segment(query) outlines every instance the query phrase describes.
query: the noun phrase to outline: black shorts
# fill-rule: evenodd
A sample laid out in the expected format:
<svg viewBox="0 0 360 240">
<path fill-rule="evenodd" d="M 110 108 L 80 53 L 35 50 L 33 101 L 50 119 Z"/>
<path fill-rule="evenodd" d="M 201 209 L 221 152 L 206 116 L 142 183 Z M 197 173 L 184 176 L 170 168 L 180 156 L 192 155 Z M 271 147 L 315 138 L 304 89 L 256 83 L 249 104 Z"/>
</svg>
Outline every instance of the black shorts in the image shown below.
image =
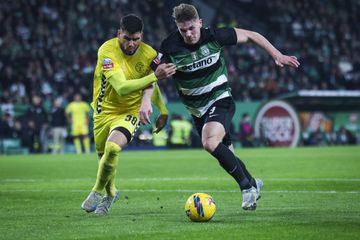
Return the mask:
<svg viewBox="0 0 360 240">
<path fill-rule="evenodd" d="M 221 123 L 224 127 L 225 129 L 225 133 L 226 133 L 223 139 L 222 143 L 226 145 L 226 146 L 230 146 L 232 144 L 230 135 L 230 131 L 233 115 L 234 117 L 235 109 L 235 104 L 232 98 L 233 97 L 226 97 L 228 98 L 221 99 L 215 102 L 201 118 L 198 118 L 192 115 L 193 121 L 194 119 L 195 126 L 200 136 L 201 136 L 203 126 L 208 122 L 217 122 Z"/>
</svg>

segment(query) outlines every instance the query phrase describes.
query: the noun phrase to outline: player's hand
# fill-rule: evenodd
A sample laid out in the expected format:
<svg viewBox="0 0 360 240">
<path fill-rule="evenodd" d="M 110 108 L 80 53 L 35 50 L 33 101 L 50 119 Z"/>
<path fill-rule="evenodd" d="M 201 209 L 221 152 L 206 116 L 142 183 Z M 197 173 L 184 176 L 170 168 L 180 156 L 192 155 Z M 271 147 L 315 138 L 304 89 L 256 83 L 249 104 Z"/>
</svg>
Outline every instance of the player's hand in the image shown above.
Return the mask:
<svg viewBox="0 0 360 240">
<path fill-rule="evenodd" d="M 156 121 L 156 129 L 152 132 L 154 133 L 158 133 L 166 126 L 168 118 L 168 115 L 162 114 L 164 115 L 159 115 Z"/>
<path fill-rule="evenodd" d="M 275 61 L 276 65 L 281 66 L 279 67 L 284 67 L 284 65 L 287 65 L 295 68 L 299 67 L 300 63 L 299 62 L 295 56 L 289 56 L 281 54 L 275 58 Z"/>
<path fill-rule="evenodd" d="M 150 119 L 150 115 L 151 117 L 153 111 L 152 106 L 150 101 L 143 101 L 140 107 L 139 112 L 140 122 L 145 125 L 151 123 Z"/>
<path fill-rule="evenodd" d="M 176 65 L 172 64 L 173 63 L 168 64 L 162 63 L 164 64 L 160 64 L 155 71 L 156 78 L 160 80 L 161 79 L 167 78 L 171 76 L 176 73 Z"/>
</svg>

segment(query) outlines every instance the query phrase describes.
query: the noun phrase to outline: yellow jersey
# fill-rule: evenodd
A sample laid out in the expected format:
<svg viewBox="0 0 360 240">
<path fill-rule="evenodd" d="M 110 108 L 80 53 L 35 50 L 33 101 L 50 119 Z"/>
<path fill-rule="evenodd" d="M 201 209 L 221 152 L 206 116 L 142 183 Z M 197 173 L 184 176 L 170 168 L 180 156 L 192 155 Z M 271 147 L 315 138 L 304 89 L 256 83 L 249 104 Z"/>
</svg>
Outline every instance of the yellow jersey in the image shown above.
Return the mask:
<svg viewBox="0 0 360 240">
<path fill-rule="evenodd" d="M 87 125 L 87 118 L 90 112 L 90 108 L 88 104 L 88 103 L 82 101 L 78 102 L 74 102 L 76 101 L 72 102 L 66 107 L 66 112 L 67 114 L 71 114 L 72 122 L 73 125 Z"/>
<path fill-rule="evenodd" d="M 132 92 L 124 96 L 120 96 L 107 80 L 109 78 L 115 74 L 123 74 L 127 81 L 135 80 L 146 76 L 151 73 L 150 63 L 157 57 L 157 52 L 150 46 L 142 42 L 140 44 L 134 55 L 128 55 L 124 54 L 120 47 L 120 43 L 118 38 L 112 38 L 104 43 L 98 50 L 98 58 L 94 76 L 94 83 L 93 100 L 91 104 L 94 110 L 94 115 L 103 114 L 122 114 L 130 112 L 137 112 L 141 104 L 142 94 L 142 90 Z"/>
</svg>

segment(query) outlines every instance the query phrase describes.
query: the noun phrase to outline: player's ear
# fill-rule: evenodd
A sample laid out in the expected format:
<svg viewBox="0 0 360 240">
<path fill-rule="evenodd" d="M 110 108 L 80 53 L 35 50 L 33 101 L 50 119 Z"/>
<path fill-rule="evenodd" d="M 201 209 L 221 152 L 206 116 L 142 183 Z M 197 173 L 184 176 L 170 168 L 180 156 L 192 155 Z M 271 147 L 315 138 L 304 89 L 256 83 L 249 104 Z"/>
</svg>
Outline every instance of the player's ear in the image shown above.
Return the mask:
<svg viewBox="0 0 360 240">
<path fill-rule="evenodd" d="M 199 22 L 200 27 L 204 26 L 203 25 L 203 21 L 200 17 Z"/>
<path fill-rule="evenodd" d="M 117 37 L 120 38 L 121 30 L 122 29 L 118 29 L 117 33 Z"/>
</svg>

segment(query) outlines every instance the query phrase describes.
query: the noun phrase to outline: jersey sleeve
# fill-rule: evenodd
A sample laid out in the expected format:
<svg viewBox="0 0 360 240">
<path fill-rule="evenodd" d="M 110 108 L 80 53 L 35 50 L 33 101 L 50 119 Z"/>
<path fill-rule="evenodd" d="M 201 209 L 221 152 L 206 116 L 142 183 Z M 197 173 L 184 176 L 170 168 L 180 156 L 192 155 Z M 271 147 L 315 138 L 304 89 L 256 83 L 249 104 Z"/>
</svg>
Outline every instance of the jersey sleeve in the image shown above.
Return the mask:
<svg viewBox="0 0 360 240">
<path fill-rule="evenodd" d="M 84 111 L 87 115 L 88 113 L 89 115 L 90 109 L 89 105 L 85 102 L 83 104 Z"/>
<path fill-rule="evenodd" d="M 122 71 L 118 71 L 117 74 L 114 74 L 107 78 L 109 82 L 114 89 L 118 94 L 118 95 L 122 96 L 130 94 L 132 92 L 141 90 L 147 87 L 156 81 L 157 81 L 157 78 L 154 73 L 152 73 L 144 77 L 137 79 L 126 80 L 124 73 Z"/>
<path fill-rule="evenodd" d="M 101 71 L 102 73 L 117 93 L 121 96 L 127 95 L 135 91 L 141 90 L 145 88 L 157 80 L 157 78 L 154 73 L 152 73 L 144 77 L 137 79 L 126 79 L 125 75 L 121 67 L 113 58 L 114 58 L 113 54 L 109 51 L 105 51 L 101 47 L 98 52 L 98 64 L 101 64 Z"/>
<path fill-rule="evenodd" d="M 151 68 L 154 72 L 158 66 L 159 65 L 163 63 L 169 63 L 171 62 L 166 50 L 165 46 L 164 45 L 164 41 L 161 45 L 160 50 L 160 52 L 158 52 L 156 57 L 153 60 L 150 65 Z"/>
<path fill-rule="evenodd" d="M 152 95 L 152 99 L 151 100 L 153 104 L 157 107 L 161 115 L 168 115 L 168 111 L 165 104 L 159 87 L 158 84 L 154 84 L 154 90 Z"/>
<path fill-rule="evenodd" d="M 71 114 L 72 112 L 72 103 L 71 103 L 69 104 L 68 104 L 65 110 L 66 114 Z"/>
<path fill-rule="evenodd" d="M 222 46 L 224 46 L 235 45 L 237 42 L 237 38 L 236 33 L 234 28 L 212 28 L 214 29 L 210 29 L 211 33 L 214 37 L 217 42 Z"/>
<path fill-rule="evenodd" d="M 158 52 L 157 56 L 154 58 L 150 64 L 150 68 L 154 71 L 155 71 L 159 64 L 160 65 L 162 62 L 162 58 L 163 54 L 159 52 Z"/>
<path fill-rule="evenodd" d="M 114 57 L 112 53 L 107 51 L 102 50 L 102 48 L 100 48 L 98 52 L 98 61 L 101 66 L 101 71 L 107 79 L 109 78 L 117 72 L 121 71 L 121 69 L 119 65 L 114 61 Z"/>
</svg>

